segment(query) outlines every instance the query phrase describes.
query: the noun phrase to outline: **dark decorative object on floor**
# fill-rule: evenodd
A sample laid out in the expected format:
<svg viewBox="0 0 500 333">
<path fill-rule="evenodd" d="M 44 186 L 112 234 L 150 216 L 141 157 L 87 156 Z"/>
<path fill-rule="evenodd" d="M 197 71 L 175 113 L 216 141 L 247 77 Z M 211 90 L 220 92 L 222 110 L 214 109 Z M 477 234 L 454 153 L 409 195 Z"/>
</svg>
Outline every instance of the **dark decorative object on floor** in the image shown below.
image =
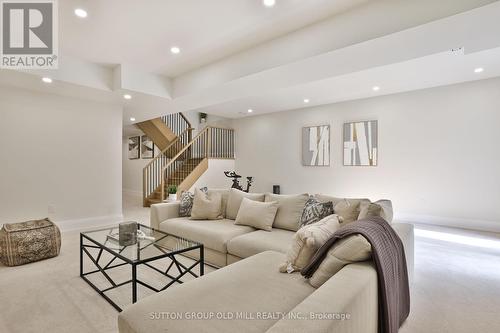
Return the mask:
<svg viewBox="0 0 500 333">
<path fill-rule="evenodd" d="M 138 226 L 137 222 L 124 222 L 119 224 L 119 245 L 122 246 L 128 246 L 133 245 L 137 243 L 137 230 L 138 230 L 137 226 Z"/>
<path fill-rule="evenodd" d="M 19 223 L 4 224 L 0 232 L 0 261 L 7 266 L 15 266 L 37 261 L 59 255 L 61 246 L 61 237 L 59 228 L 47 218 L 42 220 L 36 220 Z"/>
<path fill-rule="evenodd" d="M 273 194 L 280 194 L 280 185 L 273 185 Z"/>
<path fill-rule="evenodd" d="M 241 185 L 240 186 L 239 180 L 242 176 L 235 173 L 237 172 L 233 171 L 225 171 L 224 173 L 226 177 L 231 178 L 232 178 L 233 183 L 232 184 L 232 188 L 234 188 L 248 193 L 250 188 L 253 181 L 253 177 L 246 177 L 247 181 L 247 186 L 245 191 Z"/>
</svg>

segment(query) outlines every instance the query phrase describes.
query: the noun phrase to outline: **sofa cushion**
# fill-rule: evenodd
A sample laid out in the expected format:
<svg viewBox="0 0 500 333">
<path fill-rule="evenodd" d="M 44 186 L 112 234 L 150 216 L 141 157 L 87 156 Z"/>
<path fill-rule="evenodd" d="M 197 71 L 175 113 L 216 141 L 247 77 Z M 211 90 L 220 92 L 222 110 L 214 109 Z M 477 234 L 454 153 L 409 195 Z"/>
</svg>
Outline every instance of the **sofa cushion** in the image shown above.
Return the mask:
<svg viewBox="0 0 500 333">
<path fill-rule="evenodd" d="M 227 246 L 228 253 L 241 258 L 245 258 L 265 251 L 270 250 L 285 253 L 289 250 L 294 234 L 294 232 L 282 229 L 273 228 L 271 232 L 259 230 L 236 237 L 230 240 Z M 277 270 L 276 267 L 273 269 Z"/>
<path fill-rule="evenodd" d="M 300 221 L 305 205 L 309 198 L 309 194 L 288 195 L 266 194 L 265 199 L 266 202 L 277 201 L 278 203 L 278 209 L 274 223 L 272 228 L 277 228 L 289 230 L 293 231 L 297 231 L 300 225 Z"/>
<path fill-rule="evenodd" d="M 247 198 L 254 201 L 263 202 L 265 198 L 265 194 L 253 193 L 248 193 L 232 188 L 229 192 L 226 209 L 226 218 L 231 219 L 236 219 L 243 198 Z"/>
<path fill-rule="evenodd" d="M 310 284 L 316 288 L 320 286 L 339 271 L 346 265 L 351 263 L 365 261 L 371 258 L 371 245 L 362 235 L 353 235 L 346 238 L 342 239 L 335 243 L 333 247 L 327 252 L 326 256 L 309 280 Z"/>
<path fill-rule="evenodd" d="M 331 215 L 324 218 L 320 221 L 300 228 L 294 235 L 290 248 L 287 253 L 287 260 L 280 266 L 279 270 L 283 273 L 287 272 L 290 273 L 301 270 L 303 268 L 308 264 L 316 252 L 331 236 L 335 231 L 339 229 L 340 225 L 339 219 L 337 215 Z"/>
<path fill-rule="evenodd" d="M 247 332 L 264 332 L 276 323 L 280 318 L 273 315 L 266 318 L 256 318 L 257 313 L 277 313 L 288 312 L 310 295 L 314 290 L 300 274 L 281 274 L 274 268 L 284 260 L 284 254 L 268 251 L 235 263 L 196 279 L 194 279 L 143 299 L 139 302 L 126 308 L 119 314 L 118 323 L 120 332 L 167 332 L 171 333 L 190 332 L 220 333 Z M 190 319 L 185 317 L 172 319 L 166 316 L 152 319 L 152 313 L 206 314 L 214 316 L 205 320 Z M 244 313 L 254 316 L 255 320 L 244 317 L 240 319 L 223 320 L 215 315 L 219 313 L 227 314 Z"/>
<path fill-rule="evenodd" d="M 179 237 L 183 237 L 190 240 L 202 243 L 206 247 L 223 253 L 227 253 L 227 242 L 231 239 L 237 236 L 254 231 L 255 229 L 247 226 L 235 225 L 233 220 L 224 219 L 220 220 L 192 220 L 185 218 L 178 218 L 170 219 L 160 223 L 160 230 Z"/>
<path fill-rule="evenodd" d="M 333 202 L 334 208 L 334 213 L 338 215 L 343 218 L 343 223 L 349 223 L 354 221 L 358 219 L 360 212 L 368 208 L 371 203 L 369 199 L 361 199 L 341 198 L 320 194 L 316 194 L 315 197 L 321 202 Z"/>
<path fill-rule="evenodd" d="M 257 228 L 263 230 L 267 231 L 271 231 L 278 207 L 278 202 L 259 202 L 251 200 L 247 198 L 243 198 L 238 214 L 235 221 L 235 225 L 245 225 Z"/>
<path fill-rule="evenodd" d="M 222 212 L 222 197 L 220 193 L 214 192 L 208 194 L 198 189 L 195 189 L 195 192 L 191 214 L 191 219 L 196 220 L 212 220 L 219 219 L 223 217 Z"/>
</svg>

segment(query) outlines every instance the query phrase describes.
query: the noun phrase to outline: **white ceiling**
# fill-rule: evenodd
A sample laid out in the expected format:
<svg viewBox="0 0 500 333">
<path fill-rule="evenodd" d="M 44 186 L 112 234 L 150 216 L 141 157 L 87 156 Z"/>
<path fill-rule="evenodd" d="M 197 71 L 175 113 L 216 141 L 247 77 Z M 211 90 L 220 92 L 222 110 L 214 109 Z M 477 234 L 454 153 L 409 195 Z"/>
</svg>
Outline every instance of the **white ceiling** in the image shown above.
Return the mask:
<svg viewBox="0 0 500 333">
<path fill-rule="evenodd" d="M 249 115 L 244 112 L 251 107 L 254 115 L 318 105 L 500 76 L 500 1 L 488 0 L 335 0 L 278 0 L 275 8 L 264 8 L 260 0 L 60 0 L 59 4 L 60 20 L 60 66 L 59 70 L 23 72 L 0 70 L 0 85 L 15 86 L 43 92 L 89 99 L 123 106 L 124 125 L 131 125 L 130 118 L 142 121 L 173 112 L 195 111 L 235 118 Z M 77 7 L 85 8 L 90 13 L 86 19 L 77 18 L 72 11 Z M 453 55 L 448 51 L 457 47 L 466 47 L 463 55 Z M 41 83 L 40 76 L 51 76 L 55 83 L 48 85 Z M 168 50 L 173 45 L 180 46 L 182 53 L 174 56 Z M 485 72 L 478 74 L 472 73 L 475 67 L 485 67 Z M 121 96 L 125 93 L 132 94 L 132 100 L 125 101 Z M 376 84 L 382 89 L 375 93 L 370 89 Z M 304 105 L 303 98 L 310 98 L 310 103 Z"/>
<path fill-rule="evenodd" d="M 132 65 L 146 71 L 175 76 L 255 45 L 339 13 L 369 0 L 278 0 L 274 8 L 265 8 L 260 0 L 87 0 L 60 0 L 61 43 L 61 53 L 96 63 L 115 65 L 120 64 Z M 90 16 L 84 20 L 79 19 L 72 13 L 76 7 L 86 8 Z M 181 54 L 174 55 L 168 50 L 175 45 L 181 48 Z"/>
</svg>

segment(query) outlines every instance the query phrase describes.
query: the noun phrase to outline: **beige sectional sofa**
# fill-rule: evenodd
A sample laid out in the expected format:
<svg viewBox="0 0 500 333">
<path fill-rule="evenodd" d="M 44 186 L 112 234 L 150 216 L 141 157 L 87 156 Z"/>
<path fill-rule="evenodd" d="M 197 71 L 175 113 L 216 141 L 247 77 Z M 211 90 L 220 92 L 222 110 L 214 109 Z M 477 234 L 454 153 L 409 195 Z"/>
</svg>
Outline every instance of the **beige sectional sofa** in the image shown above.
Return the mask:
<svg viewBox="0 0 500 333">
<path fill-rule="evenodd" d="M 188 332 L 200 331 L 205 332 L 359 332 L 377 332 L 378 297 L 377 292 L 377 274 L 371 262 L 354 263 L 346 266 L 316 290 L 299 273 L 289 274 L 279 272 L 278 268 L 286 259 L 286 253 L 291 245 L 295 231 L 272 227 L 272 231 L 257 230 L 249 226 L 235 225 L 233 219 L 209 220 L 191 220 L 187 217 L 178 217 L 179 203 L 163 203 L 151 206 L 151 226 L 171 234 L 203 243 L 205 248 L 205 260 L 207 264 L 222 268 L 204 276 L 146 298 L 124 310 L 119 316 L 119 328 L 121 333 Z M 410 280 L 413 274 L 413 229 L 411 225 L 394 223 L 394 228 L 404 243 Z M 392 219 L 392 207 L 389 200 L 377 202 L 383 207 L 381 213 L 390 223 Z M 365 199 L 349 199 L 348 202 L 359 205 L 360 216 L 371 201 Z M 188 313 L 201 313 L 215 316 L 206 320 L 200 320 L 184 317 Z M 152 314 L 177 313 L 177 318 L 156 318 Z M 348 200 L 316 195 L 321 200 Z M 174 238 L 166 239 L 166 246 L 174 246 Z M 227 202 L 228 195 L 224 195 L 223 207 Z M 234 317 L 222 319 L 217 315 Z M 198 254 L 192 253 L 193 258 Z"/>
</svg>

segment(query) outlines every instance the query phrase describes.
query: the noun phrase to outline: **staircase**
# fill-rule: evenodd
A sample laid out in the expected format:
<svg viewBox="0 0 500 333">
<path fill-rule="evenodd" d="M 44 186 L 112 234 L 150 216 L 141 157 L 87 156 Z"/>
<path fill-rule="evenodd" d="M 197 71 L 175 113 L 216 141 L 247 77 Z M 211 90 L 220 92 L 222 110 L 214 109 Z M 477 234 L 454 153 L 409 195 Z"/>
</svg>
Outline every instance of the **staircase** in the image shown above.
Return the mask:
<svg viewBox="0 0 500 333">
<path fill-rule="evenodd" d="M 208 169 L 208 159 L 234 159 L 234 129 L 206 127 L 192 139 L 193 128 L 190 123 L 181 113 L 177 113 L 154 119 L 149 122 L 155 121 L 154 125 L 142 123 L 139 127 L 157 144 L 151 133 L 157 138 L 158 128 L 163 127 L 158 124 L 158 118 L 165 125 L 174 136 L 160 138 L 160 142 L 169 141 L 159 154 L 143 169 L 143 205 L 148 208 L 151 204 L 163 202 L 167 198 L 168 188 L 173 185 L 177 186 L 178 193 L 189 190 L 203 173 Z"/>
</svg>

